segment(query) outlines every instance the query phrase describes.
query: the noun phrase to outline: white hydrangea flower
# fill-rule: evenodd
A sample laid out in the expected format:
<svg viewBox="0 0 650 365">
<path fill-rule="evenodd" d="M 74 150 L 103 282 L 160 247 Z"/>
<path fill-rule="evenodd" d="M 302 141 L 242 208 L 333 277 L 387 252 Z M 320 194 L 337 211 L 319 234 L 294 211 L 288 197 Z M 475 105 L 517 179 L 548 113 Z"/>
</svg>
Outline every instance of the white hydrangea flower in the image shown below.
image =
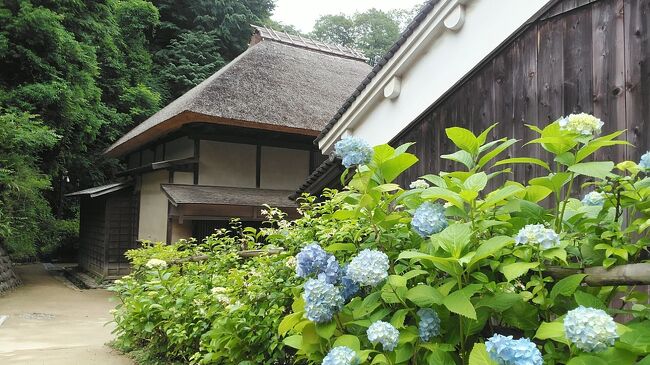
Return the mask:
<svg viewBox="0 0 650 365">
<path fill-rule="evenodd" d="M 533 225 L 527 225 L 519 231 L 515 238 L 516 245 L 522 245 L 526 244 L 534 246 L 540 245 L 544 250 L 559 246 L 560 242 L 559 235 L 554 230 L 546 228 L 543 224 L 535 224 Z"/>
<path fill-rule="evenodd" d="M 599 135 L 604 124 L 601 120 L 592 115 L 585 113 L 581 113 L 577 114 L 571 114 L 568 116 L 563 118 L 559 121 L 560 129 L 585 136 L 595 136 Z"/>
<path fill-rule="evenodd" d="M 603 205 L 605 201 L 605 197 L 603 194 L 596 191 L 592 191 L 584 196 L 581 202 L 585 205 L 590 206 L 601 206 Z"/>
<path fill-rule="evenodd" d="M 616 330 L 616 324 L 611 316 L 608 315 L 605 311 L 598 309 L 581 306 L 568 312 L 564 320 L 564 328 L 566 337 L 580 349 L 589 352 L 597 352 L 602 351 L 614 345 L 615 340 L 619 337 Z"/>
<path fill-rule="evenodd" d="M 347 277 L 362 286 L 376 286 L 388 277 L 389 261 L 388 256 L 381 251 L 365 249 L 352 259 L 346 270 Z"/>
<path fill-rule="evenodd" d="M 151 269 L 156 268 L 158 268 L 163 269 L 167 267 L 167 265 L 166 261 L 154 258 L 147 261 L 147 262 L 145 265 L 146 267 Z"/>
<path fill-rule="evenodd" d="M 211 293 L 214 294 L 222 294 L 227 292 L 227 289 L 223 287 L 214 287 L 211 289 Z"/>
<path fill-rule="evenodd" d="M 425 189 L 429 187 L 429 185 L 426 181 L 422 179 L 418 179 L 410 183 L 409 188 L 412 189 Z"/>
<path fill-rule="evenodd" d="M 374 322 L 368 329 L 366 333 L 369 341 L 374 344 L 381 343 L 384 350 L 387 351 L 392 351 L 397 345 L 399 338 L 399 331 L 393 326 L 390 323 L 381 321 Z"/>
</svg>

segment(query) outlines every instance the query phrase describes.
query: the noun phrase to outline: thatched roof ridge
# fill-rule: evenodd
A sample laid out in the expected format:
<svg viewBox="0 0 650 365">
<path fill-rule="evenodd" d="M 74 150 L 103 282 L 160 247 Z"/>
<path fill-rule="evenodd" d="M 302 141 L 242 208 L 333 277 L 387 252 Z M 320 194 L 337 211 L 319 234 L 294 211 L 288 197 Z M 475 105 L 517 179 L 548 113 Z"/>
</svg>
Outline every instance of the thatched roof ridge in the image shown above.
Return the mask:
<svg viewBox="0 0 650 365">
<path fill-rule="evenodd" d="M 202 122 L 235 125 L 244 127 L 279 131 L 316 136 L 349 93 L 369 72 L 370 66 L 360 60 L 326 53 L 271 40 L 265 40 L 251 46 L 247 50 L 216 73 L 168 105 L 126 134 L 106 150 L 106 154 L 113 156 L 122 155 L 165 135 L 187 123 Z"/>
</svg>

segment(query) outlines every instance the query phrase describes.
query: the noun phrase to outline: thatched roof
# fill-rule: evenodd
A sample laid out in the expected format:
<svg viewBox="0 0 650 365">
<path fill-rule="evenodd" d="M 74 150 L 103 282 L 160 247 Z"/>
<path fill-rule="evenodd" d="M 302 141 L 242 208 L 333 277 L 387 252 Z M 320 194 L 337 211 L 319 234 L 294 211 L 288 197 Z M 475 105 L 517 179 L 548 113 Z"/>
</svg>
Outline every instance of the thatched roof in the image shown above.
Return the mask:
<svg viewBox="0 0 650 365">
<path fill-rule="evenodd" d="M 180 128 L 184 124 L 195 122 L 214 123 L 316 136 L 354 88 L 367 74 L 371 68 L 360 58 L 351 59 L 351 54 L 317 49 L 306 44 L 294 44 L 262 36 L 260 41 L 252 45 L 241 55 L 210 77 L 168 105 L 126 134 L 106 150 L 106 154 L 113 156 L 122 155 Z"/>
<path fill-rule="evenodd" d="M 292 191 L 249 188 L 244 188 L 212 186 L 174 184 L 161 184 L 161 188 L 168 198 L 171 203 L 175 206 L 187 204 L 225 205 L 246 206 L 260 207 L 265 203 L 273 207 L 282 208 L 296 207 L 296 203 L 287 197 L 293 193 Z"/>
</svg>

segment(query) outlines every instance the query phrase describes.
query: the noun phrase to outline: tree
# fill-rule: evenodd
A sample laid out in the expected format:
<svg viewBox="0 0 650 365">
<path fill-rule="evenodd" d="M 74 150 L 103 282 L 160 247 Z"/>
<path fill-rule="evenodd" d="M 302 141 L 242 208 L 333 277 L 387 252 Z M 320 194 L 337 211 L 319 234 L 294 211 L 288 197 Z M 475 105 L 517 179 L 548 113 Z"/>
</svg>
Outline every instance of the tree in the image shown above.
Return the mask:
<svg viewBox="0 0 650 365">
<path fill-rule="evenodd" d="M 399 37 L 400 31 L 398 20 L 391 17 L 388 13 L 375 9 L 371 9 L 361 13 L 355 14 L 354 19 L 356 38 L 356 46 L 363 51 L 372 64 L 385 53 Z"/>
<path fill-rule="evenodd" d="M 54 218 L 48 203 L 41 194 L 43 190 L 50 188 L 50 177 L 39 170 L 37 157 L 39 153 L 52 147 L 60 137 L 33 116 L 27 113 L 16 111 L 0 111 L 0 245 L 5 244 L 11 255 L 18 259 L 33 256 L 44 246 L 54 246 L 58 237 L 55 227 Z"/>
<path fill-rule="evenodd" d="M 349 47 L 355 47 L 355 34 L 356 32 L 354 19 L 343 14 L 336 15 L 324 15 L 317 19 L 312 32 L 313 37 L 322 41 Z"/>
<path fill-rule="evenodd" d="M 399 11 L 385 12 L 374 8 L 349 16 L 342 14 L 321 16 L 316 22 L 311 36 L 322 41 L 341 45 L 356 48 L 362 51 L 372 65 L 389 49 L 399 36 L 401 23 L 404 17 L 403 12 Z"/>
<path fill-rule="evenodd" d="M 100 152 L 146 114 L 153 113 L 159 106 L 149 46 L 151 33 L 158 22 L 158 12 L 149 1 L 141 0 L 55 1 L 35 0 L 0 0 L 0 103 L 1 133 L 13 133 L 16 125 L 24 125 L 39 131 L 44 128 L 61 137 L 56 141 L 30 149 L 30 142 L 10 142 L 23 155 L 37 154 L 37 159 L 11 163 L 24 168 L 12 170 L 11 176 L 19 176 L 35 184 L 33 189 L 7 189 L 8 183 L 3 181 L 3 221 L 14 227 L 13 232 L 22 236 L 10 239 L 13 253 L 36 254 L 39 250 L 29 248 L 52 246 L 54 235 L 46 228 L 59 225 L 51 217 L 52 210 L 60 218 L 75 216 L 74 204 L 65 204 L 63 198 L 65 188 L 61 181 L 69 179 L 77 185 L 88 186 L 103 182 L 114 166 L 114 161 L 104 158 Z M 3 150 L 3 157 L 7 157 L 12 152 Z M 18 225 L 27 221 L 31 221 L 29 226 Z M 37 115 L 40 122 L 36 124 L 33 115 Z M 57 181 L 51 186 L 44 182 Z"/>
<path fill-rule="evenodd" d="M 215 72 L 246 49 L 251 36 L 250 24 L 262 24 L 266 23 L 274 7 L 274 0 L 154 0 L 154 4 L 158 7 L 161 17 L 161 22 L 153 42 L 153 50 L 155 54 L 155 73 L 162 75 L 161 84 L 166 102 L 173 100 Z"/>
</svg>

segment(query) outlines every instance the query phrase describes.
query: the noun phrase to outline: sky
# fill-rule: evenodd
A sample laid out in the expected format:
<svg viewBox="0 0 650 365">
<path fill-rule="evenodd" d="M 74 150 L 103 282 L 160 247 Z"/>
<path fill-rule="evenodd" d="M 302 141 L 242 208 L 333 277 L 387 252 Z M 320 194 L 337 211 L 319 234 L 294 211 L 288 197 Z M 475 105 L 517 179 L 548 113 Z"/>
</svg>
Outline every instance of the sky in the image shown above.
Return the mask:
<svg viewBox="0 0 650 365">
<path fill-rule="evenodd" d="M 277 0 L 275 10 L 271 19 L 290 25 L 294 25 L 301 31 L 306 33 L 311 31 L 317 18 L 322 15 L 343 13 L 347 15 L 366 10 L 374 7 L 385 11 L 395 9 L 410 9 L 423 0 Z"/>
</svg>

